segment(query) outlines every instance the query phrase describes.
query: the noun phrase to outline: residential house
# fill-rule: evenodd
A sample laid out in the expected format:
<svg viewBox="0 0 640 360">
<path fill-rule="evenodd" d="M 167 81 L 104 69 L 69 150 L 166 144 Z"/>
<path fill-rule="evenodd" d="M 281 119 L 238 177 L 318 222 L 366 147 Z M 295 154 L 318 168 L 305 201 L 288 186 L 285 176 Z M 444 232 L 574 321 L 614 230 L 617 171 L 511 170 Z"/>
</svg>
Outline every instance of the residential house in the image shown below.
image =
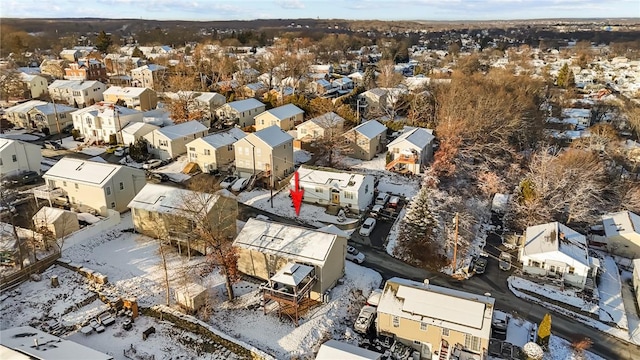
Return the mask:
<svg viewBox="0 0 640 360">
<path fill-rule="evenodd" d="M 383 355 L 383 354 L 347 343 L 331 339 L 321 345 L 315 358 L 315 360 L 334 360 L 338 359 L 345 360 L 381 360 Z"/>
<path fill-rule="evenodd" d="M 104 59 L 105 65 L 107 69 L 107 73 L 110 77 L 115 76 L 128 76 L 131 69 L 137 68 L 144 65 L 143 59 L 137 57 L 133 57 L 129 55 L 124 55 L 113 53 L 106 55 Z"/>
<path fill-rule="evenodd" d="M 331 139 L 342 134 L 344 125 L 345 119 L 333 112 L 329 112 L 306 121 L 297 126 L 297 139 L 304 141 L 313 141 L 319 139 Z"/>
<path fill-rule="evenodd" d="M 302 123 L 304 115 L 304 111 L 295 105 L 293 104 L 287 104 L 265 111 L 254 117 L 255 129 L 259 130 L 275 125 L 286 131 L 292 130 L 296 125 Z"/>
<path fill-rule="evenodd" d="M 311 300 L 322 300 L 325 294 L 336 285 L 338 281 L 345 274 L 345 259 L 347 243 L 346 239 L 338 235 L 302 227 L 269 221 L 250 218 L 237 236 L 232 245 L 238 250 L 238 270 L 247 275 L 263 280 L 277 280 L 276 275 L 286 267 L 292 271 L 292 264 L 302 265 L 307 267 L 299 270 L 307 270 L 309 266 L 314 278 L 310 293 Z M 298 284 L 282 284 L 292 287 Z M 281 273 L 281 277 L 287 274 Z"/>
<path fill-rule="evenodd" d="M 46 94 L 48 90 L 48 84 L 47 79 L 42 76 L 34 74 L 29 74 L 22 72 L 19 75 L 22 82 L 23 82 L 25 91 L 25 98 L 35 99 L 40 97 Z"/>
<path fill-rule="evenodd" d="M 138 87 L 143 87 L 153 89 L 153 90 L 162 91 L 164 87 L 163 84 L 167 68 L 163 66 L 155 64 L 148 64 L 131 70 L 132 85 Z"/>
<path fill-rule="evenodd" d="M 568 124 L 573 125 L 577 128 L 581 128 L 583 129 L 589 127 L 591 124 L 591 120 L 592 118 L 590 109 L 572 108 L 563 108 L 561 112 L 562 118 L 562 122 Z"/>
<path fill-rule="evenodd" d="M 334 88 L 331 82 L 325 79 L 318 79 L 308 83 L 307 88 L 309 92 L 318 96 L 325 96 L 330 95 L 334 92 Z"/>
<path fill-rule="evenodd" d="M 149 152 L 157 158 L 162 160 L 174 158 L 187 152 L 186 144 L 193 140 L 207 135 L 209 128 L 197 121 L 193 120 L 188 122 L 181 123 L 176 125 L 168 126 L 154 130 L 143 136 L 149 142 Z"/>
<path fill-rule="evenodd" d="M 151 89 L 142 87 L 129 87 L 111 86 L 103 92 L 104 101 L 114 103 L 118 103 L 119 101 L 125 105 L 126 107 L 142 111 L 154 109 L 157 107 L 158 101 L 157 95 L 155 91 Z"/>
<path fill-rule="evenodd" d="M 236 142 L 234 146 L 237 173 L 242 177 L 250 177 L 256 175 L 264 175 L 264 181 L 273 186 L 277 185 L 275 181 L 283 179 L 294 171 L 293 144 L 293 137 L 275 125 L 266 128 L 250 134 Z"/>
<path fill-rule="evenodd" d="M 526 229 L 524 246 L 520 248 L 520 254 L 519 258 L 523 268 L 524 273 L 547 278 L 558 283 L 570 285 L 581 289 L 593 287 L 593 280 L 597 271 L 597 262 L 593 260 L 589 253 L 585 236 L 558 222 L 552 222 L 545 224 L 531 226 Z"/>
<path fill-rule="evenodd" d="M 338 79 L 337 79 L 332 82 L 332 86 L 340 91 L 344 91 L 346 94 L 354 88 L 354 82 L 348 77 L 343 77 Z"/>
<path fill-rule="evenodd" d="M 391 156 L 391 161 L 386 165 L 386 169 L 401 172 L 408 172 L 414 174 L 421 174 L 427 163 L 432 158 L 433 152 L 433 143 L 435 138 L 432 134 L 432 130 L 416 127 L 411 127 L 405 126 L 401 135 L 387 145 L 387 149 Z"/>
<path fill-rule="evenodd" d="M 48 87 L 49 93 L 53 100 L 63 102 L 72 106 L 79 108 L 87 107 L 103 100 L 103 94 L 106 89 L 106 85 L 98 81 L 59 80 L 56 80 Z"/>
<path fill-rule="evenodd" d="M 224 104 L 215 111 L 217 118 L 225 122 L 232 122 L 243 128 L 254 125 L 254 117 L 259 114 L 265 111 L 266 107 L 263 103 L 255 99 L 245 99 L 231 102 Z"/>
<path fill-rule="evenodd" d="M 22 141 L 10 139 L 0 138 L 0 177 L 15 175 L 23 172 L 32 171 L 40 173 L 42 157 L 41 153 L 41 149 L 39 145 L 29 143 Z"/>
<path fill-rule="evenodd" d="M 83 59 L 73 63 L 70 63 L 64 70 L 64 78 L 68 80 L 78 80 L 82 81 L 87 80 L 96 80 L 104 83 L 108 82 L 107 71 L 105 64 L 98 60 L 90 58 L 88 59 Z"/>
<path fill-rule="evenodd" d="M 80 229 L 77 213 L 55 207 L 43 206 L 32 218 L 32 220 L 36 231 L 41 233 L 48 232 L 56 239 L 63 238 Z"/>
<path fill-rule="evenodd" d="M 130 145 L 142 138 L 149 133 L 160 128 L 157 126 L 149 123 L 143 122 L 136 122 L 126 125 L 128 126 L 123 127 L 121 132 L 122 136 L 122 143 L 126 145 Z"/>
<path fill-rule="evenodd" d="M 360 111 L 365 114 L 378 111 L 378 109 L 382 109 L 387 107 L 387 102 L 388 90 L 384 88 L 374 88 L 361 93 L 358 97 L 360 102 L 359 106 L 361 107 Z"/>
<path fill-rule="evenodd" d="M 265 93 L 269 90 L 267 86 L 261 82 L 254 82 L 243 86 L 241 89 L 242 96 L 248 98 L 258 98 L 263 97 Z"/>
<path fill-rule="evenodd" d="M 221 169 L 225 169 L 234 164 L 235 158 L 235 153 L 233 144 L 247 135 L 241 129 L 233 127 L 227 130 L 225 130 L 196 139 L 186 144 L 189 162 L 197 163 L 199 167 L 203 172 L 208 173 Z"/>
<path fill-rule="evenodd" d="M 364 211 L 372 203 L 374 196 L 374 177 L 370 175 L 352 174 L 332 169 L 316 168 L 311 168 L 304 166 L 300 166 L 297 170 L 300 188 L 304 189 L 303 200 L 305 202 L 327 205 L 338 205 L 341 207 L 348 207 L 352 212 L 357 213 Z M 295 188 L 295 180 L 291 179 L 290 184 L 291 188 Z"/>
<path fill-rule="evenodd" d="M 376 327 L 378 335 L 390 337 L 419 351 L 421 359 L 486 359 L 491 335 L 491 325 L 494 309 L 495 299 L 487 296 L 479 295 L 429 284 L 427 279 L 422 283 L 395 277 L 386 281 L 377 309 Z"/>
<path fill-rule="evenodd" d="M 60 58 L 61 58 L 70 62 L 74 62 L 78 60 L 83 55 L 81 51 L 74 49 L 63 49 L 60 53 Z"/>
<path fill-rule="evenodd" d="M 41 74 L 48 76 L 54 79 L 59 79 L 63 78 L 64 74 L 64 67 L 66 67 L 66 60 L 60 59 L 44 59 L 40 65 Z"/>
<path fill-rule="evenodd" d="M 84 136 L 86 140 L 94 140 L 109 143 L 113 142 L 118 143 L 123 143 L 121 130 L 130 123 L 139 122 L 143 122 L 143 113 L 137 110 L 109 103 L 98 102 L 98 103 L 71 113 L 73 120 L 74 129 L 76 129 Z"/>
<path fill-rule="evenodd" d="M 180 247 L 186 247 L 188 251 L 195 250 L 206 256 L 206 244 L 194 234 L 196 228 L 204 223 L 219 231 L 216 235 L 225 236 L 230 239 L 236 236 L 237 202 L 235 196 L 225 190 L 221 190 L 215 193 L 198 192 L 169 186 L 153 184 L 146 184 L 128 205 L 131 211 L 135 231 L 154 238 L 166 238 Z"/>
<path fill-rule="evenodd" d="M 623 211 L 607 214 L 602 216 L 603 227 L 607 242 L 607 248 L 612 254 L 632 259 L 640 257 L 640 216 L 630 211 Z"/>
<path fill-rule="evenodd" d="M 375 120 L 369 120 L 353 128 L 345 133 L 344 136 L 351 149 L 348 155 L 351 157 L 368 161 L 372 159 L 383 150 L 386 142 L 386 137 L 387 127 Z"/>
<path fill-rule="evenodd" d="M 364 74 L 362 71 L 356 71 L 346 76 L 349 78 L 353 81 L 355 85 L 361 85 L 363 84 Z"/>
<path fill-rule="evenodd" d="M 330 74 L 334 72 L 334 70 L 333 65 L 329 64 L 325 65 L 310 65 L 308 70 L 312 73 L 321 74 Z"/>
<path fill-rule="evenodd" d="M 46 184 L 34 190 L 34 197 L 51 201 L 57 197 L 66 197 L 72 206 L 82 211 L 89 211 L 93 210 L 106 217 L 108 208 L 122 213 L 128 210 L 127 206 L 137 193 L 142 189 L 146 182 L 145 172 L 140 169 L 124 166 L 67 157 L 60 160 L 43 175 Z"/>
<path fill-rule="evenodd" d="M 203 111 L 203 114 L 206 118 L 211 119 L 215 113 L 216 108 L 217 109 L 226 103 L 226 99 L 225 96 L 215 92 L 202 92 L 194 98 L 195 102 L 199 105 L 197 107 Z"/>
<path fill-rule="evenodd" d="M 46 134 L 57 134 L 65 127 L 72 124 L 72 120 L 71 113 L 77 109 L 69 106 L 51 103 L 39 100 L 31 100 L 26 102 L 16 105 L 5 110 L 5 115 L 7 119 L 15 125 L 30 130 L 34 130 L 42 132 Z"/>
</svg>

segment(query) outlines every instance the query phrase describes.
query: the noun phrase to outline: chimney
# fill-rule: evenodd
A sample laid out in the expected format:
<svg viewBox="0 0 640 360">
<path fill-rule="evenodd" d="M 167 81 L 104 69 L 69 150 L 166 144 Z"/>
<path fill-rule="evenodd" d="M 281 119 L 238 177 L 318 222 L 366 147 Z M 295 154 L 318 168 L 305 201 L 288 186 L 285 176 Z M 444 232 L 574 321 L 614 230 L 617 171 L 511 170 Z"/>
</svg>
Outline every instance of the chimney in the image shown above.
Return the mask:
<svg viewBox="0 0 640 360">
<path fill-rule="evenodd" d="M 40 350 L 39 349 L 38 339 L 36 338 L 34 338 L 34 345 L 36 350 Z"/>
</svg>

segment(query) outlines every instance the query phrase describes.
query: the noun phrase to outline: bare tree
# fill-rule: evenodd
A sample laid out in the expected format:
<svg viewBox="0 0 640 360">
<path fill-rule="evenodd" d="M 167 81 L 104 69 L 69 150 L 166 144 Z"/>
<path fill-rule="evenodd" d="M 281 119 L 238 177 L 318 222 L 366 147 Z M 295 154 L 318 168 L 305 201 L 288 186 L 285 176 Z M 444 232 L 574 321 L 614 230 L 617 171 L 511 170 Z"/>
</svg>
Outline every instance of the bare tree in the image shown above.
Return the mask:
<svg viewBox="0 0 640 360">
<path fill-rule="evenodd" d="M 10 99 L 21 99 L 27 96 L 25 85 L 20 77 L 20 73 L 13 69 L 7 69 L 0 72 L 0 100 L 6 101 Z"/>
<path fill-rule="evenodd" d="M 393 62 L 388 60 L 383 60 L 378 63 L 377 67 L 380 74 L 379 75 L 376 81 L 378 86 L 384 88 L 391 88 L 395 87 L 401 83 L 403 79 L 403 76 L 395 71 L 395 67 Z"/>
</svg>

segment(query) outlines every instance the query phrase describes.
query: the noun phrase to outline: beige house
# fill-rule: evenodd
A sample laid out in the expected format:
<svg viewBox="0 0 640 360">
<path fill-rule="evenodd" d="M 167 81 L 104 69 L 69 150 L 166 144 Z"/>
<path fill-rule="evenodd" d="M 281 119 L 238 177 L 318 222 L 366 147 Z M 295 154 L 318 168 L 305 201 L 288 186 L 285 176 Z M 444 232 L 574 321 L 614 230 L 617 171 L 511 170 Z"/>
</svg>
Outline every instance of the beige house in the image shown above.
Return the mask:
<svg viewBox="0 0 640 360">
<path fill-rule="evenodd" d="M 636 303 L 639 307 L 640 305 L 640 259 L 633 259 L 632 264 L 633 262 L 632 283 L 634 292 L 635 296 Z"/>
<path fill-rule="evenodd" d="M 261 102 L 252 98 L 250 99 L 240 100 L 227 103 L 218 108 L 215 112 L 218 119 L 226 123 L 233 123 L 243 128 L 254 125 L 254 117 L 259 114 L 265 111 L 266 106 Z"/>
<path fill-rule="evenodd" d="M 167 238 L 180 247 L 184 247 L 188 250 L 195 250 L 202 254 L 207 254 L 206 245 L 194 235 L 194 229 L 205 222 L 211 227 L 219 230 L 221 235 L 232 239 L 236 234 L 237 202 L 235 196 L 225 190 L 220 190 L 214 194 L 199 192 L 161 185 L 153 184 L 146 184 L 138 194 L 132 199 L 128 205 L 132 212 L 132 217 L 135 230 L 145 235 L 156 238 Z"/>
<path fill-rule="evenodd" d="M 41 150 L 39 145 L 29 143 L 17 140 L 0 138 L 0 177 L 15 175 L 22 172 L 33 171 L 40 173 L 42 157 Z"/>
<path fill-rule="evenodd" d="M 612 254 L 633 259 L 640 257 L 640 216 L 630 211 L 623 211 L 621 212 L 607 214 L 602 216 L 603 226 L 607 242 L 608 249 Z"/>
<path fill-rule="evenodd" d="M 7 119 L 15 125 L 26 129 L 39 131 L 44 133 L 57 134 L 65 127 L 72 124 L 72 118 L 71 113 L 77 109 L 66 105 L 49 103 L 41 100 L 32 100 L 16 105 L 5 110 L 5 115 Z"/>
<path fill-rule="evenodd" d="M 293 129 L 295 125 L 302 123 L 304 114 L 304 111 L 293 104 L 287 104 L 263 112 L 255 117 L 255 129 L 259 130 L 275 125 L 286 131 Z"/>
<path fill-rule="evenodd" d="M 428 161 L 431 160 L 433 153 L 433 143 L 435 138 L 432 134 L 432 130 L 416 127 L 411 127 L 405 126 L 402 134 L 397 138 L 389 143 L 387 146 L 388 151 L 391 155 L 391 161 L 386 165 L 386 169 L 403 173 L 421 174 Z"/>
<path fill-rule="evenodd" d="M 319 139 L 330 139 L 342 134 L 344 125 L 345 119 L 333 112 L 329 112 L 319 116 L 308 120 L 297 126 L 297 139 L 304 141 L 311 141 Z"/>
<path fill-rule="evenodd" d="M 386 144 L 386 126 L 375 120 L 370 120 L 359 125 L 348 131 L 344 135 L 347 143 L 350 144 L 350 151 L 348 155 L 351 157 L 367 161 L 372 159 L 383 150 Z"/>
<path fill-rule="evenodd" d="M 149 152 L 157 158 L 162 160 L 174 158 L 187 152 L 186 144 L 193 140 L 207 135 L 209 128 L 197 121 L 193 120 L 179 124 L 165 127 L 154 130 L 142 137 L 148 141 Z"/>
<path fill-rule="evenodd" d="M 285 265 L 293 263 L 312 267 L 316 280 L 311 289 L 311 298 L 315 300 L 322 300 L 323 296 L 336 285 L 338 280 L 344 275 L 346 250 L 347 243 L 345 238 L 338 235 L 296 226 L 250 218 L 237 236 L 233 244 L 238 250 L 238 270 L 245 274 L 263 280 L 268 280 L 275 276 Z"/>
<path fill-rule="evenodd" d="M 128 145 L 134 144 L 135 142 L 151 132 L 159 128 L 160 127 L 144 122 L 135 122 L 129 124 L 123 128 L 121 132 L 122 136 L 122 143 Z"/>
<path fill-rule="evenodd" d="M 270 183 L 274 181 L 283 179 L 294 171 L 293 144 L 293 137 L 278 127 L 276 126 L 271 126 L 256 132 L 248 134 L 247 136 L 237 141 L 234 145 L 236 164 L 236 172 L 242 177 L 248 177 L 263 175 L 266 181 Z M 273 177 L 270 171 L 273 170 Z"/>
<path fill-rule="evenodd" d="M 120 212 L 128 211 L 127 205 L 146 183 L 146 178 L 143 170 L 124 166 L 65 157 L 60 160 L 43 175 L 46 184 L 34 189 L 34 197 L 54 201 L 58 198 L 66 198 L 71 206 L 83 211 L 89 211 L 94 210 L 103 216 L 107 216 L 107 208 Z"/>
<path fill-rule="evenodd" d="M 421 359 L 448 359 L 452 358 L 465 359 L 486 359 L 488 350 L 495 299 L 448 288 L 422 283 L 400 278 L 393 278 L 387 280 L 377 308 L 376 326 L 378 335 L 390 336 L 403 343 L 419 351 Z"/>
<path fill-rule="evenodd" d="M 21 72 L 19 75 L 22 82 L 23 82 L 24 86 L 28 93 L 28 98 L 38 98 L 46 94 L 48 90 L 48 84 L 47 80 L 43 76 Z"/>
<path fill-rule="evenodd" d="M 129 87 L 111 86 L 103 92 L 104 101 L 116 104 L 118 101 L 122 101 L 126 107 L 142 111 L 154 109 L 157 107 L 158 100 L 156 92 L 152 89 L 140 87 Z"/>
<path fill-rule="evenodd" d="M 234 163 L 235 159 L 235 153 L 233 144 L 248 135 L 241 130 L 235 127 L 227 130 L 221 131 L 192 141 L 186 144 L 189 162 L 197 163 L 200 168 L 203 172 L 207 173 L 226 168 Z"/>
<path fill-rule="evenodd" d="M 32 218 L 36 231 L 41 232 L 43 228 L 51 232 L 52 236 L 57 239 L 65 237 L 80 229 L 77 214 L 67 210 L 51 207 L 43 206 Z"/>
<path fill-rule="evenodd" d="M 99 102 L 99 103 L 75 111 L 71 114 L 73 121 L 74 129 L 78 130 L 85 138 L 85 140 L 95 140 L 109 143 L 113 137 L 117 143 L 123 143 L 122 134 L 122 129 L 130 123 L 143 122 L 143 112 L 110 103 Z"/>
<path fill-rule="evenodd" d="M 159 91 L 163 91 L 163 85 L 167 68 L 163 66 L 155 64 L 149 64 L 131 70 L 132 84 L 137 87 L 142 87 L 151 89 Z"/>
<path fill-rule="evenodd" d="M 55 80 L 52 84 L 48 86 L 48 90 L 51 97 L 54 101 L 66 103 L 67 104 L 79 108 L 87 107 L 103 100 L 103 94 L 106 89 L 106 85 L 98 81 L 64 80 Z"/>
</svg>

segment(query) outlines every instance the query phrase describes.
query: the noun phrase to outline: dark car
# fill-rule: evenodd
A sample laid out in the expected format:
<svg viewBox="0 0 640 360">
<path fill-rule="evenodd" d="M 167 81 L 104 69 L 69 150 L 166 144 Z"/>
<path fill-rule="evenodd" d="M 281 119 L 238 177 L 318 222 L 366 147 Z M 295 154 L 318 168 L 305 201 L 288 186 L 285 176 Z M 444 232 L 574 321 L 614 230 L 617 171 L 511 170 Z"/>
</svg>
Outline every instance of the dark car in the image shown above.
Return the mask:
<svg viewBox="0 0 640 360">
<path fill-rule="evenodd" d="M 474 268 L 474 272 L 477 274 L 482 274 L 486 271 L 486 267 L 488 263 L 488 257 L 486 256 L 479 256 L 475 261 Z"/>
<path fill-rule="evenodd" d="M 37 172 L 33 171 L 28 171 L 20 174 L 7 177 L 2 180 L 2 185 L 8 187 L 13 187 L 36 183 L 40 177 L 40 176 Z"/>
<path fill-rule="evenodd" d="M 60 144 L 60 143 L 53 141 L 45 141 L 44 143 L 44 147 L 48 149 L 57 150 L 63 149 L 62 148 L 62 146 Z"/>
<path fill-rule="evenodd" d="M 67 134 L 72 133 L 70 132 L 74 129 L 74 125 L 72 124 L 70 125 L 69 125 L 65 127 L 61 130 L 63 134 L 64 133 Z"/>
<path fill-rule="evenodd" d="M 154 183 L 163 182 L 169 181 L 169 177 L 166 174 L 162 173 L 156 173 L 150 172 L 147 177 L 149 181 Z"/>
</svg>

